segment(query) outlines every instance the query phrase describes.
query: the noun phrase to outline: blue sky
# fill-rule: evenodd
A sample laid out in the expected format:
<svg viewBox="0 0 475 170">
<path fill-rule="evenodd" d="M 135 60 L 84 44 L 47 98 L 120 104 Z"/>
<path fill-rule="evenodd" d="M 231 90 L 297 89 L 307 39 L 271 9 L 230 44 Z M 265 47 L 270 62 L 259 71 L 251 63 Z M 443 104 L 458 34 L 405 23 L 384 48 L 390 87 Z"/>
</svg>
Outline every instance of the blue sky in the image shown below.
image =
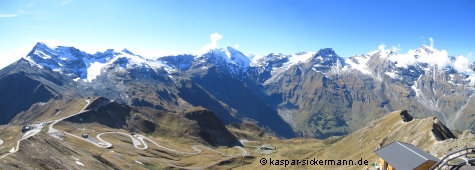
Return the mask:
<svg viewBox="0 0 475 170">
<path fill-rule="evenodd" d="M 475 49 L 475 0 L 441 1 L 363 0 L 359 1 L 341 0 L 324 1 L 244 0 L 235 1 L 161 0 L 138 1 L 122 0 L 51 0 L 45 1 L 1 0 L 0 5 L 0 58 L 3 64 L 10 63 L 27 54 L 38 40 L 52 46 L 59 45 L 76 47 L 87 52 L 103 51 L 109 48 L 121 49 L 126 48 L 135 53 L 148 57 L 177 53 L 193 53 L 210 44 L 210 34 L 217 33 L 223 37 L 217 41 L 217 47 L 232 46 L 247 54 L 267 54 L 273 52 L 288 54 L 305 51 L 317 51 L 322 48 L 332 47 L 342 57 L 366 53 L 375 50 L 383 43 L 388 47 L 399 46 L 402 52 L 417 48 L 422 44 L 430 44 L 429 37 L 434 38 L 434 48 L 448 51 L 449 55 L 459 55 L 470 56 Z"/>
</svg>

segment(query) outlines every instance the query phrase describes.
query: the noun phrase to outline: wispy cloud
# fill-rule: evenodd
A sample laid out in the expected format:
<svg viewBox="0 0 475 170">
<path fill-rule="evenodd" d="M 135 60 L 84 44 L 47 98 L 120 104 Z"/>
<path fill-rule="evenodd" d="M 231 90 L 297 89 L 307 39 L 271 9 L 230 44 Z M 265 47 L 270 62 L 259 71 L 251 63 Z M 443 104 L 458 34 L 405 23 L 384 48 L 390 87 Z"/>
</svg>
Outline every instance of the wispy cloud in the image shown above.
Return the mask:
<svg viewBox="0 0 475 170">
<path fill-rule="evenodd" d="M 234 46 L 236 49 L 239 48 L 239 44 L 235 44 Z"/>
<path fill-rule="evenodd" d="M 18 15 L 14 14 L 0 14 L 0 18 L 6 18 L 15 17 Z"/>
<path fill-rule="evenodd" d="M 75 0 L 65 0 L 60 4 L 59 5 L 59 6 L 67 4 L 72 2 L 73 1 Z"/>
<path fill-rule="evenodd" d="M 378 47 L 378 48 L 380 51 L 384 51 L 385 50 L 385 46 L 387 46 L 383 43 L 381 43 Z"/>
<path fill-rule="evenodd" d="M 218 41 L 224 37 L 221 35 L 216 32 L 216 33 L 211 34 L 210 37 L 211 42 L 210 43 L 205 45 L 202 49 L 196 52 L 197 54 L 201 54 L 205 53 L 210 50 L 213 49 L 217 48 L 218 44 L 217 46 L 217 41 Z"/>
<path fill-rule="evenodd" d="M 32 2 L 26 5 L 27 6 L 29 7 L 34 5 L 34 2 Z"/>
<path fill-rule="evenodd" d="M 26 46 L 21 47 L 14 49 L 4 49 L 1 51 L 0 52 L 0 60 L 3 62 L 0 62 L 0 69 L 1 69 L 20 59 L 21 57 L 25 57 L 32 48 L 34 46 L 30 45 L 28 45 Z"/>
</svg>

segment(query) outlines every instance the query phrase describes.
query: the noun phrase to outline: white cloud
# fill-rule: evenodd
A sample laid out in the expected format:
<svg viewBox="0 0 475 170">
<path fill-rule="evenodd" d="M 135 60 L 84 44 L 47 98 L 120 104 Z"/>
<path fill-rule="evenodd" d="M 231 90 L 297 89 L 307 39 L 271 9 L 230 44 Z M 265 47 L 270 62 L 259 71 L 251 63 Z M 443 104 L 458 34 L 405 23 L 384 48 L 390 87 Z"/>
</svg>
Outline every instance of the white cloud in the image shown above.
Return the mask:
<svg viewBox="0 0 475 170">
<path fill-rule="evenodd" d="M 393 46 L 391 49 L 393 51 L 400 51 L 401 49 L 399 44 L 398 47 Z"/>
<path fill-rule="evenodd" d="M 430 43 L 430 47 L 433 47 L 433 42 L 434 44 L 433 38 L 429 37 Z"/>
<path fill-rule="evenodd" d="M 386 50 L 385 49 L 385 44 L 382 43 L 382 44 L 378 46 L 378 49 L 382 51 Z"/>
<path fill-rule="evenodd" d="M 419 54 L 420 56 L 417 60 L 418 62 L 427 63 L 434 65 L 437 65 L 442 68 L 443 67 L 451 65 L 451 61 L 452 62 L 448 56 L 448 52 L 444 50 L 439 51 L 435 49 L 433 49 L 433 54 L 424 54 L 426 53 Z"/>
<path fill-rule="evenodd" d="M 467 58 L 463 56 L 457 56 L 455 62 L 453 64 L 454 69 L 458 72 L 471 73 L 474 71 L 470 70 L 470 60 Z"/>
<path fill-rule="evenodd" d="M 4 18 L 15 17 L 18 15 L 14 14 L 0 14 L 0 18 Z"/>
<path fill-rule="evenodd" d="M 224 37 L 216 32 L 215 33 L 210 35 L 211 40 L 211 44 L 214 44 L 212 45 L 217 46 L 217 41 L 221 39 L 222 38 Z"/>
<path fill-rule="evenodd" d="M 468 53 L 467 58 L 472 59 L 472 56 L 473 52 L 469 52 L 471 53 Z"/>
<path fill-rule="evenodd" d="M 239 44 L 235 44 L 234 46 L 236 49 L 239 48 Z"/>
<path fill-rule="evenodd" d="M 27 6 L 29 7 L 34 5 L 34 2 L 32 2 L 26 5 Z"/>
<path fill-rule="evenodd" d="M 212 49 L 213 49 L 217 48 L 218 44 L 217 46 L 217 41 L 218 41 L 224 37 L 216 32 L 210 35 L 210 37 L 211 43 L 207 44 L 200 50 L 196 52 L 195 53 L 199 55 L 200 54 L 206 53 L 208 51 Z"/>
<path fill-rule="evenodd" d="M 405 54 L 394 55 L 389 57 L 388 60 L 395 62 L 397 62 L 396 67 L 402 67 L 407 68 L 408 65 L 413 65 L 417 63 L 427 63 L 431 65 L 437 65 L 440 69 L 448 66 L 452 66 L 457 72 L 464 73 L 470 73 L 474 72 L 470 70 L 470 60 L 471 54 L 469 54 L 469 57 L 459 56 L 456 57 L 455 61 L 452 61 L 448 54 L 448 52 L 444 50 L 438 50 L 432 47 L 434 42 L 433 38 L 429 38 L 431 42 L 431 47 L 428 48 L 433 52 L 431 53 L 427 53 L 423 50 L 416 54 L 416 50 L 410 50 Z M 380 45 L 378 48 L 381 49 L 385 48 Z M 393 50 L 398 48 L 394 47 L 393 46 Z M 419 56 L 416 59 L 416 55 Z"/>
<path fill-rule="evenodd" d="M 408 65 L 413 65 L 419 62 L 422 63 L 426 63 L 439 66 L 439 68 L 442 68 L 448 66 L 453 66 L 454 63 L 450 59 L 448 55 L 447 51 L 443 50 L 439 51 L 440 50 L 433 49 L 433 53 L 432 54 L 428 54 L 424 52 L 417 54 L 416 54 L 416 50 L 411 49 L 405 54 L 394 55 L 389 57 L 388 60 L 395 62 L 397 62 L 396 66 L 401 67 L 407 68 Z M 415 54 L 419 56 L 417 59 L 415 56 Z"/>
<path fill-rule="evenodd" d="M 5 50 L 0 51 L 0 60 L 3 62 L 0 62 L 0 69 L 2 69 L 7 66 L 23 57 L 27 56 L 27 55 L 31 50 L 33 47 L 33 45 L 27 45 L 29 46 L 25 46 L 14 49 L 8 50 L 3 49 Z"/>
<path fill-rule="evenodd" d="M 415 57 L 414 58 L 415 50 L 409 50 L 408 53 L 404 54 L 397 55 L 393 55 L 388 58 L 388 60 L 395 62 L 397 62 L 396 66 L 398 67 L 402 67 L 407 68 L 408 65 L 412 65 L 416 63 L 417 61 Z"/>
</svg>

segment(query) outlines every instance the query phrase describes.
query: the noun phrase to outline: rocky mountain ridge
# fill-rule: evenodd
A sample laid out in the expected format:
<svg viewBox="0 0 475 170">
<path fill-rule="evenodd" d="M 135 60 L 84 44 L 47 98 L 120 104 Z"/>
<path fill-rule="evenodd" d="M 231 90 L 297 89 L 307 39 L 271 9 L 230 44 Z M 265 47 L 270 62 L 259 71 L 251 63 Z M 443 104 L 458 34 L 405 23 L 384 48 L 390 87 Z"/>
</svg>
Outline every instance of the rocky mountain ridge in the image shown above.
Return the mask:
<svg viewBox="0 0 475 170">
<path fill-rule="evenodd" d="M 247 55 L 231 47 L 211 50 L 201 55 L 188 54 L 148 59 L 127 50 L 108 50 L 90 55 L 73 47 L 61 47 L 51 48 L 39 42 L 26 57 L 15 64 L 3 69 L 2 77 L 9 75 L 5 70 L 45 77 L 37 72 L 45 72 L 62 77 L 66 83 L 55 83 L 47 89 L 55 89 L 62 84 L 70 84 L 66 90 L 55 93 L 58 98 L 68 98 L 68 96 L 104 96 L 119 102 L 136 106 L 144 106 L 176 112 L 183 112 L 189 107 L 202 106 L 212 111 L 226 124 L 247 121 L 255 122 L 266 129 L 284 137 L 300 136 L 323 138 L 334 135 L 344 135 L 359 128 L 369 121 L 393 110 L 407 109 L 418 118 L 437 116 L 441 122 L 453 129 L 474 129 L 475 125 L 467 122 L 474 119 L 467 106 L 474 92 L 474 62 L 469 62 L 463 65 L 464 57 L 458 56 L 448 56 L 446 52 L 425 45 L 401 55 L 396 49 L 387 50 L 383 48 L 366 54 L 345 58 L 341 57 L 331 48 L 322 49 L 317 52 L 305 52 L 288 55 L 273 53 L 261 56 L 255 55 Z M 22 64 L 26 62 L 31 66 L 27 68 Z M 49 80 L 43 77 L 40 82 Z M 66 91 L 71 94 L 65 95 Z"/>
</svg>

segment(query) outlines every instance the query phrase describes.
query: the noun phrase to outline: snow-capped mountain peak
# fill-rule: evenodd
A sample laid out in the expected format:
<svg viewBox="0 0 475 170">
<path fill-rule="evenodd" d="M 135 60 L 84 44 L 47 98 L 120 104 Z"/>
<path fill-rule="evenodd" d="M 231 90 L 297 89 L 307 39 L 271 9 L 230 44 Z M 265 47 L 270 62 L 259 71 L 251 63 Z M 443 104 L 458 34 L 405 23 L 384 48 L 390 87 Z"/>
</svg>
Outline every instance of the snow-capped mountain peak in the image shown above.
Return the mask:
<svg viewBox="0 0 475 170">
<path fill-rule="evenodd" d="M 135 54 L 125 48 L 121 51 L 121 52 L 131 55 L 135 55 Z"/>
</svg>

